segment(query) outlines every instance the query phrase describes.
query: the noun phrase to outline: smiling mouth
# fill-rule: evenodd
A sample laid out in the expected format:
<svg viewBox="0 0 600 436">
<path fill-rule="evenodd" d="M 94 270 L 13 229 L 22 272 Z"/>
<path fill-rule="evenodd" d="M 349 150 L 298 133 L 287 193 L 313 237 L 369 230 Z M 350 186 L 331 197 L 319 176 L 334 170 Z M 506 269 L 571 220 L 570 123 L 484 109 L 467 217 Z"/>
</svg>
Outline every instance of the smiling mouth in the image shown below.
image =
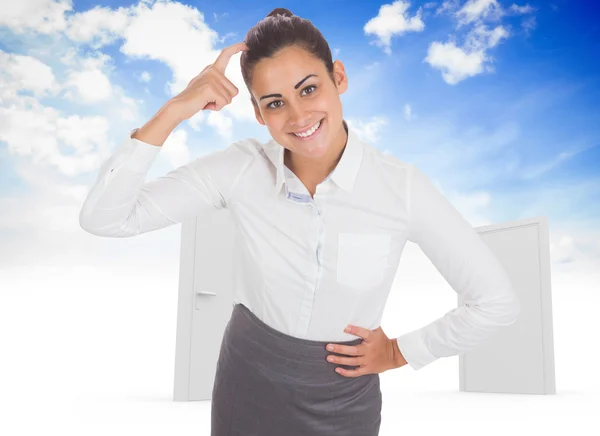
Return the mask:
<svg viewBox="0 0 600 436">
<path fill-rule="evenodd" d="M 299 136 L 292 132 L 288 133 L 298 139 L 303 140 L 311 139 L 313 137 L 321 130 L 323 124 L 324 118 L 314 124 L 319 126 L 317 128 L 311 135 L 307 136 Z M 313 124 L 313 126 L 311 128 L 315 126 Z M 307 130 L 310 131 L 310 130 L 311 129 Z"/>
</svg>

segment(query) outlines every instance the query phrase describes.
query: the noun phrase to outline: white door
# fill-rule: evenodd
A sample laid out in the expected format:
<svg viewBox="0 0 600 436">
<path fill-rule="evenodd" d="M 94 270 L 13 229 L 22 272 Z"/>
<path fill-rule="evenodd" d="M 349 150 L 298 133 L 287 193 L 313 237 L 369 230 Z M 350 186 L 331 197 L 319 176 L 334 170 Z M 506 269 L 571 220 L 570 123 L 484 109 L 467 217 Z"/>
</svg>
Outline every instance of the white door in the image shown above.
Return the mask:
<svg viewBox="0 0 600 436">
<path fill-rule="evenodd" d="M 474 228 L 496 256 L 506 271 L 516 291 L 521 304 L 521 312 L 515 323 L 502 329 L 476 349 L 459 356 L 459 379 L 460 391 L 491 393 L 536 394 L 555 394 L 554 354 L 548 221 L 546 217 L 539 217 Z M 462 304 L 459 297 L 458 306 Z"/>
<path fill-rule="evenodd" d="M 213 386 L 220 347 L 226 325 L 230 318 L 233 307 L 232 277 L 234 230 L 230 212 L 226 209 L 212 211 L 189 222 L 182 223 L 176 349 L 174 396 L 175 401 L 211 400 Z"/>
</svg>

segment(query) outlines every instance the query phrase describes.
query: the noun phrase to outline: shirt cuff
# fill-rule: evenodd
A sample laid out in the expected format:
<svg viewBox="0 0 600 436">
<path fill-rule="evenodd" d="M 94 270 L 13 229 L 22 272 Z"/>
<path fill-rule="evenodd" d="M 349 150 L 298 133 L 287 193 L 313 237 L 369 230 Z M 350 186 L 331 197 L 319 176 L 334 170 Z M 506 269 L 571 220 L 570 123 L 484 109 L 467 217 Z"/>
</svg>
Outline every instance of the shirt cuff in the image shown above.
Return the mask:
<svg viewBox="0 0 600 436">
<path fill-rule="evenodd" d="M 415 370 L 419 369 L 436 360 L 437 358 L 429 351 L 421 337 L 421 328 L 413 331 L 396 338 L 401 354 L 410 366 Z"/>
</svg>

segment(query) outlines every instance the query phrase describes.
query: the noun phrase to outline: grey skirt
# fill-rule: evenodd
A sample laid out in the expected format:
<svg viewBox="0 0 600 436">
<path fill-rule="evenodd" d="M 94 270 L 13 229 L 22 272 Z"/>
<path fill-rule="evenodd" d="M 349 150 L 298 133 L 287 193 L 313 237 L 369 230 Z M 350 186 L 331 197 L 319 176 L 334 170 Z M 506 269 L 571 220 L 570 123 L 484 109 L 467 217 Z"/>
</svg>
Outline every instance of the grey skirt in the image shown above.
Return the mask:
<svg viewBox="0 0 600 436">
<path fill-rule="evenodd" d="M 352 370 L 358 367 L 327 362 L 326 355 L 342 355 L 325 349 L 328 343 L 355 345 L 362 343 L 362 337 L 346 342 L 326 342 L 307 340 L 287 335 L 273 328 L 262 321 L 243 304 L 236 304 L 225 330 L 220 350 L 212 394 L 211 413 L 211 436 L 377 436 L 380 428 L 382 399 L 379 374 L 368 374 L 357 377 L 346 377 L 334 371 L 338 366 Z"/>
</svg>

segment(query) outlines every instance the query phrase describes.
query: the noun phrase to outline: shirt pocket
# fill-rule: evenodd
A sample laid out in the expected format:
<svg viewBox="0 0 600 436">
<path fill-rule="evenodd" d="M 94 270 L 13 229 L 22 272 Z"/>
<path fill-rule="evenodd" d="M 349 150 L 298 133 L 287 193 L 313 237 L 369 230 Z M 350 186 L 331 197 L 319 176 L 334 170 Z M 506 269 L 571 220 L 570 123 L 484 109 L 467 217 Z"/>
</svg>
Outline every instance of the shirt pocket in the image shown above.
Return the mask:
<svg viewBox="0 0 600 436">
<path fill-rule="evenodd" d="M 388 260 L 391 249 L 391 244 L 392 236 L 389 234 L 370 234 L 348 233 L 339 233 L 338 240 L 337 275 L 337 282 L 347 287 L 359 290 L 367 290 L 377 286 L 384 280 L 388 265 Z"/>
</svg>

